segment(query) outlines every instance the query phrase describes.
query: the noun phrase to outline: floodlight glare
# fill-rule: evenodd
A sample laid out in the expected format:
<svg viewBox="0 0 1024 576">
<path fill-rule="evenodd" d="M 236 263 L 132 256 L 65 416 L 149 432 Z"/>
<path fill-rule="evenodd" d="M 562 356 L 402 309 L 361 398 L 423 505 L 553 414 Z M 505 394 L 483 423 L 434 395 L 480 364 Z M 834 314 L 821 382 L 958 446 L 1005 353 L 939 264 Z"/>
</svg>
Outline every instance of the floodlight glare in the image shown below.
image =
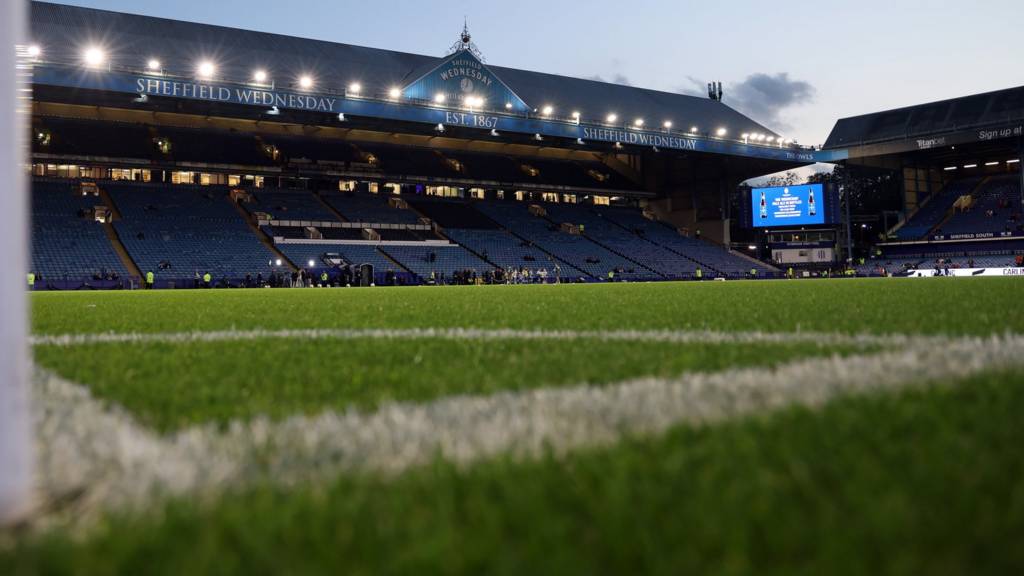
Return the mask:
<svg viewBox="0 0 1024 576">
<path fill-rule="evenodd" d="M 104 51 L 99 48 L 94 46 L 86 49 L 83 54 L 83 59 L 86 64 L 91 67 L 96 67 L 102 65 L 106 58 Z"/>
<path fill-rule="evenodd" d="M 304 89 L 308 89 L 312 88 L 314 83 L 312 77 L 308 75 L 304 75 L 299 78 L 299 86 Z"/>
<path fill-rule="evenodd" d="M 27 47 L 27 55 L 33 58 L 38 58 L 41 54 L 41 49 L 39 45 L 34 44 Z"/>
<path fill-rule="evenodd" d="M 148 60 L 147 65 L 147 69 L 150 71 L 159 71 L 161 66 L 160 61 L 154 58 Z"/>
<path fill-rule="evenodd" d="M 348 91 L 353 94 L 357 95 L 361 93 L 362 87 L 359 82 L 354 82 L 349 85 Z"/>
<path fill-rule="evenodd" d="M 216 68 L 212 62 L 208 61 L 201 61 L 197 68 L 197 71 L 200 77 L 205 78 L 210 78 L 215 74 Z"/>
<path fill-rule="evenodd" d="M 440 92 L 434 95 L 434 102 L 440 104 L 445 102 L 446 98 L 445 94 Z"/>
<path fill-rule="evenodd" d="M 551 105 L 545 105 L 542 110 L 542 114 L 545 116 L 549 116 L 553 113 L 554 109 Z"/>
<path fill-rule="evenodd" d="M 259 83 L 263 83 L 267 81 L 268 76 L 267 72 L 261 69 L 259 69 L 254 72 L 253 77 L 254 80 Z"/>
<path fill-rule="evenodd" d="M 396 87 L 397 88 L 391 88 L 389 92 L 389 97 L 393 99 L 397 99 L 401 97 L 401 91 L 400 89 Z"/>
<path fill-rule="evenodd" d="M 606 118 L 606 119 L 608 123 L 612 123 L 616 122 L 618 118 L 616 114 L 614 113 L 610 113 Z"/>
</svg>

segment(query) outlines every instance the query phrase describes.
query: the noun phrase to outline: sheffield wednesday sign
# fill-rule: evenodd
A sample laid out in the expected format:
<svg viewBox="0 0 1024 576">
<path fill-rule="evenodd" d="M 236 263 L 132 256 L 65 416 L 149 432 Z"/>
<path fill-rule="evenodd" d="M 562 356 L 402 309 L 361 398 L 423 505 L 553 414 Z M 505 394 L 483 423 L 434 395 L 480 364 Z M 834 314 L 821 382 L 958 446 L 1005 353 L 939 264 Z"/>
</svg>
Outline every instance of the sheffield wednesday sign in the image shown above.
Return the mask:
<svg viewBox="0 0 1024 576">
<path fill-rule="evenodd" d="M 254 105 L 323 112 L 335 112 L 338 98 L 251 88 L 221 86 L 210 84 L 146 77 L 137 77 L 135 91 L 139 94 L 158 96 L 175 97 Z"/>
<path fill-rule="evenodd" d="M 483 96 L 492 107 L 506 95 L 514 108 L 506 113 L 483 113 L 463 110 L 460 102 L 437 106 L 362 98 L 346 98 L 342 95 L 284 91 L 247 85 L 199 81 L 111 71 L 97 71 L 51 65 L 37 65 L 33 71 L 33 84 L 40 85 L 117 92 L 127 95 L 175 98 L 259 107 L 267 111 L 271 108 L 301 110 L 335 115 L 342 113 L 346 115 L 448 126 L 457 126 L 572 139 L 655 147 L 662 149 L 725 154 L 806 163 L 838 160 L 846 157 L 846 150 L 819 151 L 753 146 L 737 142 L 650 130 L 598 126 L 530 116 L 528 106 L 495 77 L 482 68 L 461 66 L 456 61 L 472 57 L 468 51 L 462 51 L 444 60 L 442 64 L 424 78 L 430 81 L 412 83 L 406 90 L 412 90 L 409 95 L 435 88 L 441 83 L 452 83 L 461 90 L 464 80 L 473 82 L 474 95 L 485 94 L 478 91 L 489 87 L 491 96 Z"/>
<path fill-rule="evenodd" d="M 532 109 L 503 82 L 478 58 L 469 50 L 459 50 L 443 59 L 439 64 L 406 86 L 401 92 L 405 98 L 423 101 L 432 101 L 439 94 L 443 94 L 447 102 L 457 106 L 466 103 L 468 98 L 478 98 L 485 103 L 487 108 L 498 109 L 503 108 L 515 113 L 527 113 Z"/>
</svg>

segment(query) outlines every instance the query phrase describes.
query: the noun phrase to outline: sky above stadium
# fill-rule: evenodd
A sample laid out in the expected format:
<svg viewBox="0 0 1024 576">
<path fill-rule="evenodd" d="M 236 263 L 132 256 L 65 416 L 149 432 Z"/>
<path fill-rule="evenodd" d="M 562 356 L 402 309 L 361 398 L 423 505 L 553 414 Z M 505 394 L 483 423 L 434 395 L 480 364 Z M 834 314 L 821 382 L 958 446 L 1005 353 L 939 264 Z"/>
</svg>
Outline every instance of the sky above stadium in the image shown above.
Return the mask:
<svg viewBox="0 0 1024 576">
<path fill-rule="evenodd" d="M 289 3 L 248 0 L 66 0 L 62 3 L 425 54 L 442 56 L 457 38 L 466 17 L 476 43 L 491 64 L 706 96 L 706 82 L 723 81 L 725 102 L 781 133 L 805 144 L 822 144 L 837 118 L 1024 84 L 1024 68 L 1019 60 L 1024 48 L 1018 28 L 1024 20 L 1024 3 L 1020 0 L 862 0 L 858 2 L 833 2 L 740 0 L 712 2 L 673 0 L 591 1 L 525 0 L 502 2 L 471 0 L 375 0 L 368 2 L 316 0 Z"/>
</svg>

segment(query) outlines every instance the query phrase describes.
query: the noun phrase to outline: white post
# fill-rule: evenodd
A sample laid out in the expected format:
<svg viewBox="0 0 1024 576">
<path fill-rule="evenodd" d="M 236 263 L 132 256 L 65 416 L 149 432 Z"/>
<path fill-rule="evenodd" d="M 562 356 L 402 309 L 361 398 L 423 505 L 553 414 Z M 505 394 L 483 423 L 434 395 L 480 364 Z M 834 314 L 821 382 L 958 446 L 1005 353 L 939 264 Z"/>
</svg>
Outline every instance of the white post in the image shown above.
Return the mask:
<svg viewBox="0 0 1024 576">
<path fill-rule="evenodd" d="M 25 137 L 29 127 L 28 70 L 19 68 L 19 56 L 24 55 L 23 34 L 25 7 L 23 0 L 5 0 L 0 3 L 0 190 L 8 217 L 0 228 L 0 243 L 10 264 L 0 275 L 0 525 L 16 521 L 24 516 L 31 507 L 32 458 L 31 427 L 29 409 L 26 295 L 28 264 L 28 208 L 25 167 Z"/>
</svg>

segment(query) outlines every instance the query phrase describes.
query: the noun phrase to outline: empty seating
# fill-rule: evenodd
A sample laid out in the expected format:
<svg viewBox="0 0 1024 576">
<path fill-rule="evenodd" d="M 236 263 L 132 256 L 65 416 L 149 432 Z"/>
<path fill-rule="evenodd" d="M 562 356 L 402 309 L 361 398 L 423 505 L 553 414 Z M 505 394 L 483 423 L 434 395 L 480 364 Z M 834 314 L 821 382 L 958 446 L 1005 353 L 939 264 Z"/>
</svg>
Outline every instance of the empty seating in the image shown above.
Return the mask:
<svg viewBox="0 0 1024 576">
<path fill-rule="evenodd" d="M 975 191 L 973 204 L 967 211 L 958 211 L 941 228 L 940 233 L 944 235 L 1013 232 L 1021 229 L 1021 194 L 1020 181 L 1017 174 L 990 178 Z"/>
<path fill-rule="evenodd" d="M 232 206 L 225 187 L 211 187 L 127 184 L 113 182 L 105 185 L 124 219 L 114 224 L 120 240 L 143 273 L 153 271 L 159 279 L 192 279 L 195 273 L 210 272 L 217 280 L 224 278 L 238 280 L 247 274 L 270 273 L 275 255 L 261 243 Z"/>
<path fill-rule="evenodd" d="M 419 217 L 415 212 L 391 207 L 388 202 L 389 196 L 363 193 L 326 193 L 321 196 L 325 201 L 349 221 L 354 222 L 406 224 L 419 224 Z"/>
<path fill-rule="evenodd" d="M 82 196 L 78 191 L 77 183 L 67 181 L 45 180 L 34 180 L 32 186 L 32 241 L 31 270 L 41 277 L 42 281 L 53 280 L 83 281 L 113 273 L 125 279 L 128 273 L 100 224 L 90 217 L 92 207 L 103 204 L 98 196 Z"/>
<path fill-rule="evenodd" d="M 314 196 L 312 192 L 304 190 L 288 190 L 261 188 L 249 190 L 252 201 L 242 203 L 243 207 L 249 212 L 254 214 L 258 212 L 266 213 L 276 220 L 334 221 L 338 220 L 336 216 Z"/>
<path fill-rule="evenodd" d="M 916 240 L 922 238 L 941 222 L 956 200 L 961 196 L 969 193 L 980 181 L 976 178 L 970 178 L 950 182 L 929 200 L 901 227 L 896 232 L 897 238 L 901 240 Z"/>
</svg>

